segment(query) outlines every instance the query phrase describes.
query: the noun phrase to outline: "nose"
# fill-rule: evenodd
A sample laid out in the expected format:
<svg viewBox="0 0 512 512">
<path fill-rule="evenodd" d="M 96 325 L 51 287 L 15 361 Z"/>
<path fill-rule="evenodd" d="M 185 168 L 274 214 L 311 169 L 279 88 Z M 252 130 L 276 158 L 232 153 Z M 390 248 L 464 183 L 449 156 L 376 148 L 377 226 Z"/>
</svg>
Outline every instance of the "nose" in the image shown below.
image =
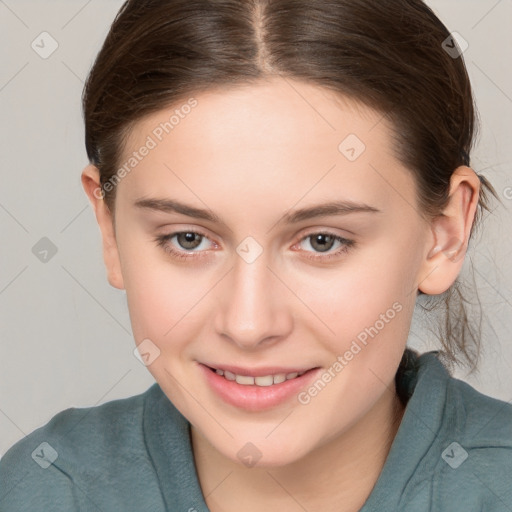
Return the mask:
<svg viewBox="0 0 512 512">
<path fill-rule="evenodd" d="M 276 275 L 276 270 L 269 268 L 268 261 L 263 254 L 254 261 L 248 264 L 243 258 L 236 256 L 234 266 L 224 280 L 217 306 L 216 320 L 215 324 L 218 334 L 245 350 L 258 349 L 263 345 L 267 346 L 287 336 L 293 327 L 293 317 L 289 309 L 286 294 L 293 295 Z"/>
</svg>

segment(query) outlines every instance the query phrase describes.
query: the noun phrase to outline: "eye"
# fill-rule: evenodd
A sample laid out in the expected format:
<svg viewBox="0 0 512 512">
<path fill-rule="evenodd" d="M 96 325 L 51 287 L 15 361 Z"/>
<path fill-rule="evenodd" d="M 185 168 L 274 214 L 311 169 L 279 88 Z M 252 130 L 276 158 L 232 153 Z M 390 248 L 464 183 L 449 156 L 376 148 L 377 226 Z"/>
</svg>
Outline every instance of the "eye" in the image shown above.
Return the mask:
<svg viewBox="0 0 512 512">
<path fill-rule="evenodd" d="M 205 252 L 203 251 L 197 251 L 193 250 L 201 246 L 202 242 L 206 239 L 208 239 L 206 235 L 202 233 L 194 231 L 182 231 L 164 235 L 158 236 L 155 240 L 158 246 L 162 247 L 167 253 L 176 258 L 185 260 L 203 256 L 193 254 L 196 252 Z M 175 236 L 178 245 L 182 250 L 177 250 L 170 243 Z"/>
<path fill-rule="evenodd" d="M 316 251 L 320 251 L 320 255 L 305 255 L 306 258 L 320 261 L 338 257 L 347 252 L 353 247 L 355 246 L 355 241 L 347 239 L 333 233 L 327 232 L 320 232 L 316 233 L 311 233 L 302 238 L 299 244 L 295 245 L 302 245 L 304 241 L 309 241 L 307 245 L 311 247 Z M 327 253 L 337 241 L 340 245 L 337 250 L 324 256 L 321 253 Z"/>
</svg>

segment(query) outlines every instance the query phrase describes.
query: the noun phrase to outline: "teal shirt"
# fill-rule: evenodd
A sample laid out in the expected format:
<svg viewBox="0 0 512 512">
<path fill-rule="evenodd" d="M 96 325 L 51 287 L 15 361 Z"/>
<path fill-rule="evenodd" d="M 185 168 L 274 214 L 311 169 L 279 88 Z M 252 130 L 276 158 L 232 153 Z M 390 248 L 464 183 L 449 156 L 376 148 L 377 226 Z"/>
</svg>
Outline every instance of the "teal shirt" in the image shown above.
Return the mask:
<svg viewBox="0 0 512 512">
<path fill-rule="evenodd" d="M 190 439 L 190 425 L 155 383 L 144 394 L 112 401 L 96 407 L 67 409 L 57 414 L 46 424 L 12 446 L 0 461 L 0 512 L 42 511 L 63 512 L 77 511 L 98 512 L 208 512 L 196 474 Z M 379 478 L 360 512 L 421 512 L 425 511 L 468 512 L 512 512 L 512 405 L 482 394 L 466 383 L 450 376 L 433 351 L 418 356 L 409 350 L 411 367 L 397 377 L 397 392 L 407 400 L 406 411 Z M 345 509 L 340 502 L 340 512 Z"/>
</svg>

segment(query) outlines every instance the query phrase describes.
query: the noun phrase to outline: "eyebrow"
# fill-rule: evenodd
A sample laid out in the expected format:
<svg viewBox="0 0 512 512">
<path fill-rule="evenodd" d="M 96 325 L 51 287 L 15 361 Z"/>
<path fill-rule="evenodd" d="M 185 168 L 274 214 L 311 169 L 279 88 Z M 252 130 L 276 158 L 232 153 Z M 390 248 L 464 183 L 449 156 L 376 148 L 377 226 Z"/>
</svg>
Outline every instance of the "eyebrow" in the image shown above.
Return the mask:
<svg viewBox="0 0 512 512">
<path fill-rule="evenodd" d="M 283 215 L 278 224 L 286 223 L 293 224 L 306 220 L 325 216 L 346 215 L 352 213 L 382 213 L 382 211 L 372 206 L 362 203 L 358 203 L 348 200 L 341 200 L 319 204 L 289 212 Z M 176 200 L 153 198 L 146 198 L 135 201 L 134 206 L 138 208 L 169 213 L 175 213 L 182 214 L 186 216 L 209 221 L 213 223 L 225 224 L 220 217 L 208 209 L 199 208 L 182 203 Z"/>
</svg>

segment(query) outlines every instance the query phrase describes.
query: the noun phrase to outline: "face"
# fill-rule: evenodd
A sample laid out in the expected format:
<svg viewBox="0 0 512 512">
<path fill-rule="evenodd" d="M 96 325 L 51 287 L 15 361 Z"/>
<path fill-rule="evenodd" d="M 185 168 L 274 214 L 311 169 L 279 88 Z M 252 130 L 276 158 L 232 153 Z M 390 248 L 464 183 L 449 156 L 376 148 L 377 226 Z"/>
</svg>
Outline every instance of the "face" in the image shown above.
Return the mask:
<svg viewBox="0 0 512 512">
<path fill-rule="evenodd" d="M 117 185 L 115 224 L 120 273 L 119 287 L 125 287 L 136 345 L 145 340 L 151 362 L 147 367 L 166 395 L 195 428 L 224 456 L 240 463 L 240 450 L 258 450 L 261 465 L 273 466 L 292 463 L 350 429 L 379 403 L 393 379 L 406 343 L 419 282 L 425 277 L 423 263 L 431 241 L 428 227 L 420 217 L 413 175 L 393 156 L 391 128 L 381 114 L 311 84 L 276 79 L 262 84 L 196 95 L 195 100 L 152 115 L 137 124 L 124 151 L 123 162 L 127 162 L 135 150 L 145 154 Z M 250 375 L 311 370 L 295 381 L 256 387 L 226 381 L 203 365 L 219 368 L 237 366 Z M 360 205 L 361 209 L 326 208 L 309 211 L 323 204 L 345 202 Z M 203 211 L 173 211 L 170 201 Z M 168 134 L 162 127 L 175 110 L 179 111 Z"/>
</svg>

